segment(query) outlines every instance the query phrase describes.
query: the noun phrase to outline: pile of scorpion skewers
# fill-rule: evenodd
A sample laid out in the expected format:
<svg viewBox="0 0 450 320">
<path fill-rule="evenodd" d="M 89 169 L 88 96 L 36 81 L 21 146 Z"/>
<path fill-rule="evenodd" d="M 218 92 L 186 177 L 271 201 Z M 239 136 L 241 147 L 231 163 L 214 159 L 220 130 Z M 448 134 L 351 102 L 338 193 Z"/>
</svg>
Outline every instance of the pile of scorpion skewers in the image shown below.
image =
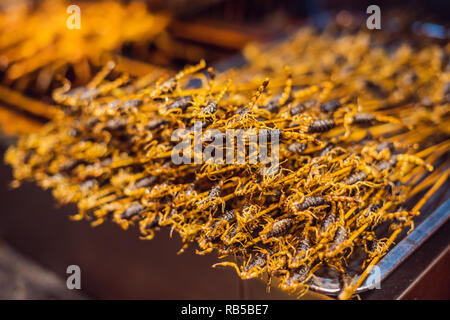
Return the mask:
<svg viewBox="0 0 450 320">
<path fill-rule="evenodd" d="M 401 42 L 388 50 L 384 42 L 362 31 L 337 37 L 330 32 L 318 33 L 309 28 L 304 28 L 277 45 L 250 45 L 242 52 L 247 62 L 244 66 L 219 73 L 202 61 L 168 78 L 153 79 L 149 77 L 134 79 L 126 74 L 114 72 L 114 62 L 109 63 L 86 87 L 72 89 L 68 80 L 52 94 L 61 111 L 38 132 L 22 138 L 6 152 L 6 161 L 13 166 L 16 187 L 24 180 L 36 181 L 42 188 L 50 188 L 60 203 L 76 203 L 79 211 L 72 219 L 87 219 L 95 226 L 109 219 L 126 229 L 131 225 L 137 225 L 143 239 L 151 239 L 160 227 L 167 227 L 181 236 L 184 244 L 182 251 L 191 243 L 196 243 L 197 254 L 215 253 L 226 260 L 214 266 L 232 266 L 242 279 L 263 277 L 270 283 L 274 278 L 282 289 L 300 294 L 306 291 L 310 282 L 325 269 L 331 269 L 343 282 L 342 298 L 350 298 L 373 266 L 391 247 L 400 231 L 414 229 L 414 220 L 429 195 L 446 182 L 448 176 L 450 73 L 450 45 L 417 47 Z M 185 129 L 185 135 L 192 135 L 195 122 L 200 122 L 203 130 L 215 129 L 223 133 L 228 129 L 275 130 L 279 133 L 279 167 L 274 174 L 262 174 L 263 163 L 173 163 L 171 156 L 177 143 L 172 140 L 175 129 Z M 349 272 L 348 265 L 356 254 L 361 261 L 357 273 Z M 405 201 L 421 194 L 421 200 L 408 206 Z"/>
<path fill-rule="evenodd" d="M 106 0 L 91 2 L 81 2 L 76 6 L 83 16 L 83 22 L 79 19 L 77 28 L 72 29 L 71 24 L 75 22 L 68 13 L 72 11 L 72 3 L 66 0 L 47 0 L 36 3 L 29 1 L 20 1 L 6 10 L 0 10 L 0 79 L 3 84 L 20 91 L 31 89 L 34 93 L 44 94 L 52 88 L 57 78 L 64 74 L 73 73 L 78 84 L 85 84 L 105 58 L 106 54 L 117 51 L 125 44 L 131 45 L 138 42 L 147 44 L 163 34 L 170 20 L 168 16 L 161 14 L 152 14 L 147 11 L 145 3 L 135 2 L 124 4 L 117 1 Z"/>
</svg>

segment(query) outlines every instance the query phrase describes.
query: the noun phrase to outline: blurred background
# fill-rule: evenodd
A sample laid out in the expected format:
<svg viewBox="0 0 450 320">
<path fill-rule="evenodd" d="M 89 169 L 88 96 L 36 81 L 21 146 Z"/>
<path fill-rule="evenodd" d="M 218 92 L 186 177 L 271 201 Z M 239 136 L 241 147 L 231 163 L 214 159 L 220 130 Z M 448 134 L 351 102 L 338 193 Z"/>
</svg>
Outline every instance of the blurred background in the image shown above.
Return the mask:
<svg viewBox="0 0 450 320">
<path fill-rule="evenodd" d="M 411 1 L 311 0 L 300 1 L 262 0 L 175 0 L 119 1 L 1 0 L 0 6 L 0 149 L 2 157 L 8 145 L 16 139 L 18 134 L 34 132 L 48 119 L 47 110 L 52 107 L 51 91 L 61 85 L 60 77 L 66 77 L 76 86 L 85 85 L 107 60 L 115 59 L 118 70 L 137 76 L 153 73 L 159 75 L 170 74 L 188 64 L 195 63 L 204 58 L 209 64 L 228 68 L 238 63 L 239 52 L 250 42 L 276 41 L 307 24 L 313 24 L 319 29 L 331 24 L 355 30 L 365 25 L 367 7 L 374 3 L 381 8 L 381 31 L 406 34 L 413 41 L 436 41 L 448 44 L 450 2 L 443 0 Z M 234 271 L 210 269 L 216 258 L 209 256 L 195 256 L 191 250 L 183 255 L 175 255 L 182 243 L 177 238 L 171 239 L 166 231 L 160 232 L 153 241 L 139 241 L 135 230 L 123 231 L 108 222 L 94 230 L 85 222 L 70 222 L 67 216 L 76 212 L 74 207 L 57 208 L 50 194 L 30 184 L 15 191 L 8 187 L 12 178 L 10 168 L 0 164 L 0 299 L 116 298 L 161 299 L 222 299 L 293 298 L 274 289 L 267 295 L 264 283 L 254 280 L 244 282 L 236 278 Z M 411 257 L 411 261 L 395 280 L 388 284 L 383 297 L 377 293 L 372 297 L 390 299 L 400 297 L 421 298 L 420 294 L 438 294 L 450 296 L 448 287 L 437 293 L 428 288 L 410 286 L 414 280 L 426 276 L 420 273 L 429 266 L 434 266 L 426 281 L 434 281 L 449 268 L 448 239 L 449 223 L 442 231 L 431 238 L 433 242 Z M 68 16 L 64 8 L 72 4 L 80 5 L 82 37 L 68 36 L 64 23 Z M 82 291 L 67 291 L 65 284 L 67 265 L 78 264 L 82 271 Z M 326 298 L 312 294 L 305 298 Z"/>
</svg>

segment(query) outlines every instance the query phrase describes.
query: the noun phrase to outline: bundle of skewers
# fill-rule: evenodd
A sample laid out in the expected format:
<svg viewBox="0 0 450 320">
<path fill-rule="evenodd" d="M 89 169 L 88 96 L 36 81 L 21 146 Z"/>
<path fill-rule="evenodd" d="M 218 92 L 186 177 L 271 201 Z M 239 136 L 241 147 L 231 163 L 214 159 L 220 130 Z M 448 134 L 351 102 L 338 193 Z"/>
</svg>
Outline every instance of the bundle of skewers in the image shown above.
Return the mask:
<svg viewBox="0 0 450 320">
<path fill-rule="evenodd" d="M 274 278 L 282 289 L 300 294 L 304 293 L 313 279 L 328 269 L 341 279 L 344 288 L 340 298 L 350 298 L 380 258 L 386 254 L 402 231 L 414 229 L 414 220 L 429 197 L 446 182 L 448 176 L 450 76 L 449 47 L 432 46 L 416 47 L 401 42 L 394 48 L 362 31 L 351 34 L 318 33 L 311 28 L 304 28 L 278 45 L 250 45 L 243 51 L 247 62 L 244 66 L 217 73 L 203 61 L 187 67 L 172 77 L 155 78 L 150 75 L 136 79 L 127 74 L 114 72 L 114 62 L 108 63 L 85 87 L 73 88 L 67 79 L 52 95 L 60 108 L 40 131 L 24 137 L 6 152 L 6 160 L 14 169 L 14 187 L 24 181 L 34 181 L 45 189 L 51 189 L 59 203 L 77 203 L 78 211 L 73 220 L 87 219 L 95 226 L 109 219 L 126 229 L 132 225 L 138 226 L 142 239 L 152 239 L 159 228 L 166 227 L 179 234 L 184 244 L 180 251 L 195 242 L 197 254 L 216 253 L 223 261 L 213 266 L 231 266 L 242 279 L 262 277 L 270 283 Z M 224 159 L 231 145 L 225 143 L 228 130 L 243 130 L 245 149 L 240 161 Z M 254 143 L 249 132 L 259 135 L 269 132 L 265 137 L 273 143 L 267 152 L 277 157 L 276 165 L 267 170 L 269 164 L 254 158 L 252 151 L 259 153 L 262 146 Z M 182 146 L 191 152 L 181 162 L 173 161 L 179 151 L 180 141 L 188 141 Z M 209 150 L 222 161 L 204 161 L 204 150 Z M 193 143 L 200 127 L 200 149 Z M 348 266 L 355 259 L 359 261 L 358 268 Z M 411 202 L 418 194 L 421 200 Z"/>
<path fill-rule="evenodd" d="M 105 55 L 115 52 L 120 52 L 122 46 L 139 43 L 149 45 L 156 37 L 162 35 L 170 21 L 170 16 L 161 13 L 153 14 L 148 12 L 145 3 L 139 2 L 124 4 L 116 1 L 106 0 L 92 3 L 86 2 L 79 4 L 79 12 L 72 11 L 70 2 L 63 0 L 52 1 L 46 0 L 35 6 L 29 1 L 18 3 L 5 10 L 0 12 L 0 74 L 3 84 L 19 91 L 30 89 L 42 95 L 52 89 L 57 76 L 72 74 L 78 85 L 85 85 L 98 70 L 98 66 L 104 63 Z M 80 14 L 75 20 L 74 13 Z M 75 22 L 79 23 L 72 27 Z"/>
</svg>

